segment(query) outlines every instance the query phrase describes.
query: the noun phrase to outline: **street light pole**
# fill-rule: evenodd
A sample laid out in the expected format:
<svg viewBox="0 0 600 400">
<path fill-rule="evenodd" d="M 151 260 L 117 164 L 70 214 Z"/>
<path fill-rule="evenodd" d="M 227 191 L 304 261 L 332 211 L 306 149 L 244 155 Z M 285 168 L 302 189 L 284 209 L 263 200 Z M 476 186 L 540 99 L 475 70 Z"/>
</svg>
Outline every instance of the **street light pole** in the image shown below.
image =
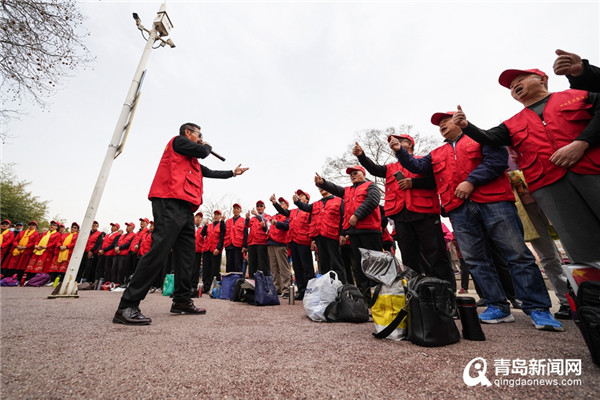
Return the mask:
<svg viewBox="0 0 600 400">
<path fill-rule="evenodd" d="M 67 297 L 78 297 L 76 277 L 90 233 L 91 227 L 96 215 L 98 208 L 114 159 L 123 150 L 124 140 L 131 124 L 132 112 L 135 108 L 140 92 L 139 92 L 146 66 L 155 42 L 160 39 L 162 47 L 166 45 L 175 47 L 171 39 L 165 40 L 161 36 L 167 36 L 172 28 L 171 22 L 166 13 L 166 5 L 162 3 L 150 31 L 142 26 L 139 18 L 136 13 L 133 14 L 138 29 L 149 34 L 145 47 L 125 100 L 112 137 L 105 156 L 98 178 L 82 223 L 81 229 L 66 272 L 61 283 L 48 298 Z"/>
</svg>

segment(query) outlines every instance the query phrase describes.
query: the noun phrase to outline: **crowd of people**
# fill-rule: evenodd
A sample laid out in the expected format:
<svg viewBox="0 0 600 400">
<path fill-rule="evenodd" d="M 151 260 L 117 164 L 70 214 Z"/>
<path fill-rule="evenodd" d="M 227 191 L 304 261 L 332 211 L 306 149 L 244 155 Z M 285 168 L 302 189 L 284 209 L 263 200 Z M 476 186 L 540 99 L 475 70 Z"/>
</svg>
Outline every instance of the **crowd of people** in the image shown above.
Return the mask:
<svg viewBox="0 0 600 400">
<path fill-rule="evenodd" d="M 473 124 L 459 105 L 455 111 L 432 113 L 431 124 L 438 126 L 445 143 L 424 156 L 414 156 L 415 140 L 408 134 L 390 135 L 386 140 L 398 161 L 383 166 L 370 159 L 358 142 L 351 150 L 358 163 L 345 169 L 352 183 L 344 188 L 315 174 L 314 181 L 322 197 L 311 202 L 309 193 L 299 188 L 291 197 L 294 209 L 286 197 L 269 196 L 272 214 L 261 199 L 243 215 L 240 204 L 233 204 L 230 218 L 224 218 L 222 210 L 215 210 L 210 221 L 197 211 L 202 202 L 202 177 L 224 179 L 243 174 L 247 169 L 240 166 L 228 171 L 212 171 L 197 161 L 211 153 L 211 146 L 203 141 L 199 125 L 186 122 L 165 149 L 148 197 L 152 202 L 154 222 L 140 217 L 138 232 L 134 222 L 125 223 L 125 233 L 113 222 L 109 233 L 98 232 L 98 223 L 94 221 L 77 279 L 91 282 L 110 281 L 125 288 L 113 322 L 141 326 L 152 322 L 140 312 L 139 304 L 152 288 L 159 287 L 166 271 L 174 270 L 175 286 L 172 313 L 203 314 L 207 311 L 196 307 L 191 299 L 198 295 L 198 287 L 208 288 L 220 275 L 223 250 L 226 257 L 226 272 L 241 272 L 246 261 L 250 278 L 259 270 L 272 277 L 278 294 L 287 298 L 294 273 L 297 300 L 303 298 L 308 281 L 315 276 L 313 253 L 317 258 L 320 272 L 335 271 L 342 282 L 354 284 L 364 292 L 375 284 L 361 271 L 361 249 L 393 251 L 397 242 L 403 263 L 414 271 L 446 280 L 456 289 L 456 282 L 449 249 L 453 249 L 462 268 L 460 294 L 469 290 L 465 284 L 470 273 L 485 309 L 479 316 L 481 322 L 493 324 L 514 321 L 510 306 L 523 309 L 538 330 L 563 331 L 562 324 L 556 319 L 570 319 L 560 255 L 547 228 L 552 223 L 571 262 L 600 261 L 600 145 L 600 70 L 575 54 L 558 50 L 554 68 L 556 74 L 567 75 L 573 89 L 550 94 L 547 75 L 538 69 L 504 71 L 498 80 L 524 108 L 521 112 L 494 128 L 483 130 Z M 39 234 L 34 220 L 27 229 L 8 234 L 8 220 L 2 222 L 2 265 L 4 274 L 50 273 L 54 279 L 64 273 L 80 227 L 74 222 L 68 232 L 60 232 L 60 225 L 52 220 L 49 231 Z M 530 239 L 562 307 L 556 314 L 549 313 L 551 302 L 539 267 L 524 240 L 524 225 L 534 227 Z M 384 199 L 377 185 L 366 178 L 366 172 L 385 179 Z M 454 232 L 445 232 L 439 215 L 448 216 Z M 387 224 L 395 227 L 391 235 Z"/>
</svg>

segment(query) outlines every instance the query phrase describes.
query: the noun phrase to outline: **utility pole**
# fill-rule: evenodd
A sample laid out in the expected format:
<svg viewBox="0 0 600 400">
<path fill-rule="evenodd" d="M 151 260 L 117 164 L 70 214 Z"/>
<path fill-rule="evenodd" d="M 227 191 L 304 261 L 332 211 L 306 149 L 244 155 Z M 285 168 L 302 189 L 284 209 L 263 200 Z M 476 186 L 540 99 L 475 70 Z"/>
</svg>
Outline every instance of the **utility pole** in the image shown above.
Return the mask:
<svg viewBox="0 0 600 400">
<path fill-rule="evenodd" d="M 84 252 L 89 236 L 92 224 L 95 218 L 102 195 L 114 160 L 123 150 L 140 93 L 141 86 L 145 73 L 145 69 L 155 42 L 160 41 L 160 47 L 167 45 L 173 48 L 175 46 L 171 39 L 162 38 L 168 36 L 173 26 L 166 12 L 166 6 L 163 2 L 153 22 L 151 30 L 146 29 L 141 23 L 137 13 L 133 13 L 133 17 L 139 30 L 148 33 L 146 44 L 119 117 L 95 186 L 83 220 L 80 232 L 69 263 L 68 268 L 62 281 L 48 298 L 78 297 L 78 292 L 76 278 L 82 258 L 86 256 Z"/>
</svg>

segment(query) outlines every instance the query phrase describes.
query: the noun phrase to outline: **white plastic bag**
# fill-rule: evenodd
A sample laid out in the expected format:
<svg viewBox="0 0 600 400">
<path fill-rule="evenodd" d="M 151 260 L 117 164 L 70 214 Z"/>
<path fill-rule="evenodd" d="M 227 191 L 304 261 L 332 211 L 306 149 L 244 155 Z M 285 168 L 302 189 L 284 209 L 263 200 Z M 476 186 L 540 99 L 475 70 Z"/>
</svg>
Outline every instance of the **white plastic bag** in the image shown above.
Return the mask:
<svg viewBox="0 0 600 400">
<path fill-rule="evenodd" d="M 303 305 L 308 317 L 314 321 L 327 321 L 324 315 L 326 307 L 336 299 L 338 290 L 343 284 L 338 278 L 336 272 L 330 271 L 319 277 L 311 279 L 307 285 L 303 300 Z"/>
</svg>

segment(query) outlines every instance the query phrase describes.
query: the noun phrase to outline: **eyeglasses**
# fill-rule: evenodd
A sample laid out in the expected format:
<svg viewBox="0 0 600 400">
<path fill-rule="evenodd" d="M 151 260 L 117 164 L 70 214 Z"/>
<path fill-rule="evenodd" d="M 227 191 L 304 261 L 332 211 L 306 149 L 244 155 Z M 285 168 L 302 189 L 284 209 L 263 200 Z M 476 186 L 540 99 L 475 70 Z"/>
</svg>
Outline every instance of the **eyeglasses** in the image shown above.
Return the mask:
<svg viewBox="0 0 600 400">
<path fill-rule="evenodd" d="M 202 138 L 202 133 L 198 130 L 199 131 L 195 130 L 190 130 L 191 133 L 194 134 L 198 135 L 199 138 Z"/>
</svg>

